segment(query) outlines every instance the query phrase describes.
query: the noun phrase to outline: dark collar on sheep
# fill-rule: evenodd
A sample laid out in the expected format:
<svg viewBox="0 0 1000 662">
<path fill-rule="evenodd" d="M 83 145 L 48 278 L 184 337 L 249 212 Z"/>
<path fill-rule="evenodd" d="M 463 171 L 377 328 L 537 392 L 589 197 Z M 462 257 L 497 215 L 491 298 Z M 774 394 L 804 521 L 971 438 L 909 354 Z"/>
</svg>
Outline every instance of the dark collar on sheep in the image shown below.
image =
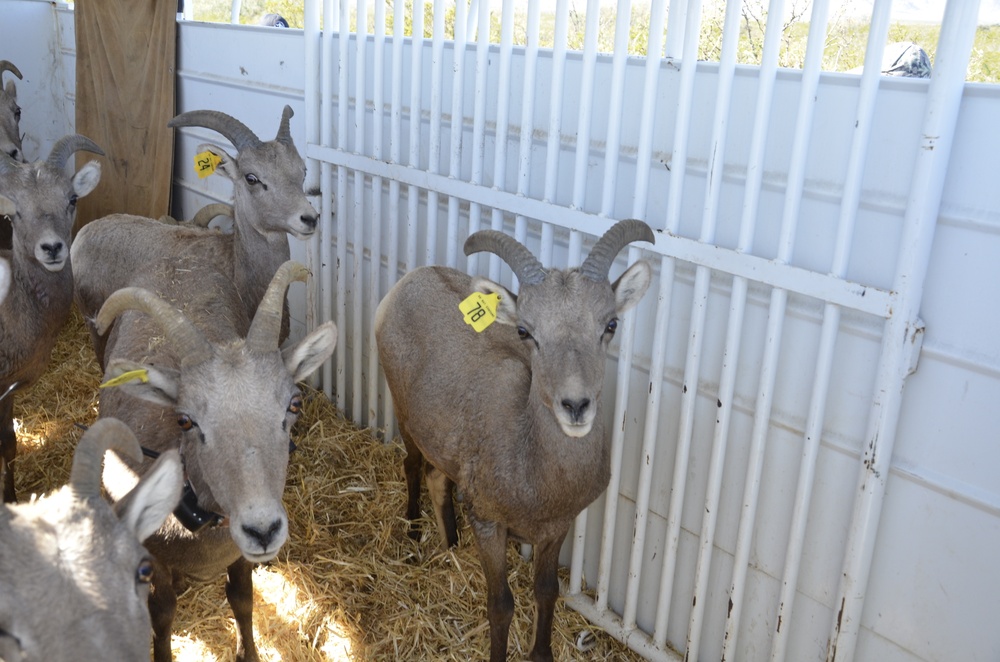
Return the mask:
<svg viewBox="0 0 1000 662">
<path fill-rule="evenodd" d="M 191 483 L 187 477 L 185 468 L 185 478 L 180 501 L 172 513 L 182 525 L 192 533 L 196 533 L 209 526 L 216 527 L 224 525 L 229 521 L 224 515 L 201 508 L 198 503 L 198 498 Z M 142 451 L 145 456 L 155 459 L 159 457 L 160 453 L 142 446 Z"/>
</svg>

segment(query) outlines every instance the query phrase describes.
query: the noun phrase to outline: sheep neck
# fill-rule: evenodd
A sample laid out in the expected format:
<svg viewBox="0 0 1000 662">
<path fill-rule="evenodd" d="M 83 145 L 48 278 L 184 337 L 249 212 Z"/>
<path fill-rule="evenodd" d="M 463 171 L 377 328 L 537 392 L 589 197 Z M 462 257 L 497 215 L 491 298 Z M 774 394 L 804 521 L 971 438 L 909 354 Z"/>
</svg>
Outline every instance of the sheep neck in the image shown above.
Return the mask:
<svg viewBox="0 0 1000 662">
<path fill-rule="evenodd" d="M 281 265 L 291 257 L 287 236 L 284 232 L 258 232 L 248 221 L 244 223 L 242 217 L 238 216 L 234 223 L 234 281 L 239 292 L 244 293 L 245 300 L 252 309 L 250 317 L 263 297 L 274 274 Z"/>
</svg>

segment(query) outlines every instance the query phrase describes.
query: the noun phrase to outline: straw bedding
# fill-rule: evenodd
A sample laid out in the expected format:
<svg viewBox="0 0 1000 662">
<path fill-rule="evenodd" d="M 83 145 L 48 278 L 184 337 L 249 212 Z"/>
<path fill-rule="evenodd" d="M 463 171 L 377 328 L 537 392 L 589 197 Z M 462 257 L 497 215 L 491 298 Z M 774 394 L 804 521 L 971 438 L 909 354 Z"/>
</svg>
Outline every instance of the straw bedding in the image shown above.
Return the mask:
<svg viewBox="0 0 1000 662">
<path fill-rule="evenodd" d="M 292 433 L 298 448 L 291 458 L 284 502 L 289 513 L 290 539 L 275 560 L 254 570 L 256 640 L 263 660 L 467 660 L 488 658 L 489 639 L 485 604 L 486 588 L 470 531 L 463 528 L 459 548 L 441 554 L 432 515 L 423 519 L 423 539 L 418 543 L 408 539 L 404 514 L 405 490 L 401 467 L 403 449 L 397 444 L 382 444 L 344 419 L 322 394 L 309 392 L 304 413 Z M 74 445 L 82 432 L 74 424 L 90 424 L 97 416 L 99 372 L 82 319 L 75 311 L 55 348 L 47 375 L 33 388 L 20 394 L 14 416 L 20 421 L 17 478 L 20 499 L 49 491 L 67 482 Z M 224 577 L 218 581 L 190 588 L 179 598 L 172 642 L 176 661 L 228 661 L 234 659 L 235 629 L 224 593 Z M 590 624 L 560 601 L 556 609 L 553 643 L 557 660 L 638 660 L 638 656 Z M 523 561 L 512 544 L 510 554 L 510 580 L 517 607 L 510 640 L 511 659 L 522 659 L 530 648 L 533 611 L 530 562 Z M 596 647 L 584 653 L 574 643 L 582 631 L 596 634 Z"/>
</svg>

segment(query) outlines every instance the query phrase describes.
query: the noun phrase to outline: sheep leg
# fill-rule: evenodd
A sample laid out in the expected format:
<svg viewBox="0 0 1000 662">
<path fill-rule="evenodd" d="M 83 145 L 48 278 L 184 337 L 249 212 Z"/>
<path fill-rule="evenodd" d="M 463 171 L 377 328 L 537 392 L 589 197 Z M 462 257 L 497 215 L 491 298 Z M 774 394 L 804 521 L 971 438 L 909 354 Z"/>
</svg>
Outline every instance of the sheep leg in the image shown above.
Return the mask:
<svg viewBox="0 0 1000 662">
<path fill-rule="evenodd" d="M 507 530 L 505 526 L 496 522 L 481 522 L 470 516 L 472 526 L 487 584 L 487 607 L 491 641 L 490 662 L 506 662 L 509 631 L 514 611 L 514 599 L 507 580 L 506 550 L 507 546 Z"/>
<path fill-rule="evenodd" d="M 12 463 L 15 458 L 17 449 L 17 441 L 13 423 L 13 404 L 14 396 L 12 392 L 0 401 L 0 457 L 2 462 L 3 496 L 3 503 L 16 503 L 14 484 L 13 467 Z"/>
<path fill-rule="evenodd" d="M 435 514 L 438 528 L 445 550 L 458 544 L 458 540 L 454 505 L 452 497 L 452 489 L 454 482 L 443 472 L 432 465 L 428 465 L 427 474 L 427 481 L 428 491 L 435 509 Z"/>
<path fill-rule="evenodd" d="M 407 487 L 407 508 L 406 515 L 410 523 L 409 537 L 414 540 L 419 541 L 420 537 L 420 531 L 416 521 L 421 517 L 420 502 L 421 479 L 423 474 L 424 456 L 405 430 L 403 423 L 400 421 L 401 436 L 406 450 L 406 456 L 403 464 Z"/>
<path fill-rule="evenodd" d="M 228 580 L 226 586 L 226 595 L 234 615 L 237 627 L 237 640 L 236 661 L 241 662 L 258 662 L 259 658 L 254 639 L 253 632 L 252 612 L 253 608 L 252 564 L 242 556 L 228 567 Z"/>
<path fill-rule="evenodd" d="M 172 623 L 174 619 L 176 610 L 176 593 L 173 583 L 171 570 L 154 560 L 154 570 L 151 591 L 148 600 L 153 636 L 153 662 L 171 662 L 172 658 L 171 647 Z"/>
<path fill-rule="evenodd" d="M 534 629 L 534 641 L 529 658 L 532 662 L 551 662 L 553 658 L 551 647 L 551 637 L 554 609 L 559 593 L 559 588 L 557 572 L 559 551 L 565 536 L 565 532 L 556 539 L 537 543 L 533 552 L 534 580 L 534 590 L 536 606 Z"/>
</svg>

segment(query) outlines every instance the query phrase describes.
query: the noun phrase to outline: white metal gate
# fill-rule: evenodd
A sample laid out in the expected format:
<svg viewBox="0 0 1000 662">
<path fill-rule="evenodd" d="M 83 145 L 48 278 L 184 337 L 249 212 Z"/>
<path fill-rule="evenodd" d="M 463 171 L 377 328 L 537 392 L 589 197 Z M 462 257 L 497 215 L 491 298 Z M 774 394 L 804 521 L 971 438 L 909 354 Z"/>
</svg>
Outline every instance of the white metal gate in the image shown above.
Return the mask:
<svg viewBox="0 0 1000 662">
<path fill-rule="evenodd" d="M 921 339 L 919 305 L 978 11 L 978 1 L 949 1 L 931 80 L 888 88 L 878 73 L 892 0 L 875 1 L 864 73 L 858 80 L 819 74 L 830 0 L 814 1 L 804 70 L 778 71 L 779 21 L 767 27 L 762 67 L 735 66 L 740 1 L 728 2 L 720 63 L 696 62 L 702 0 L 674 0 L 668 9 L 664 0 L 651 2 L 650 58 L 627 57 L 631 2 L 619 2 L 613 54 L 597 53 L 598 0 L 588 1 L 584 50 L 566 48 L 569 0 L 557 0 L 555 48 L 538 48 L 540 1 L 527 2 L 526 47 L 513 47 L 515 2 L 439 3 L 428 26 L 421 4 L 306 1 L 306 153 L 313 184 L 322 186 L 322 236 L 310 258 L 319 283 L 310 296 L 314 323 L 334 318 L 342 334 L 335 359 L 323 372 L 323 387 L 357 423 L 393 430 L 387 389 L 379 373 L 371 324 L 376 304 L 403 272 L 430 262 L 481 272 L 510 284 L 497 259 L 461 258 L 459 242 L 482 226 L 511 232 L 550 265 L 578 264 L 584 245 L 621 217 L 643 218 L 659 231 L 655 247 L 630 248 L 626 259 L 656 258 L 659 283 L 625 321 L 608 386 L 615 392 L 612 480 L 607 495 L 579 517 L 566 551 L 572 571 L 566 601 L 650 659 L 854 660 L 904 382 L 915 366 Z M 902 174 L 892 182 L 871 179 L 880 159 L 894 161 Z M 868 152 L 877 132 L 896 132 L 889 156 Z M 920 109 L 908 119 L 894 118 L 884 107 L 897 102 Z M 491 10 L 500 15 L 501 43 L 489 44 Z M 769 15 L 782 16 L 785 0 L 771 0 Z M 446 27 L 446 7 L 454 8 L 454 31 Z M 407 17 L 414 37 L 403 37 Z"/>
</svg>

